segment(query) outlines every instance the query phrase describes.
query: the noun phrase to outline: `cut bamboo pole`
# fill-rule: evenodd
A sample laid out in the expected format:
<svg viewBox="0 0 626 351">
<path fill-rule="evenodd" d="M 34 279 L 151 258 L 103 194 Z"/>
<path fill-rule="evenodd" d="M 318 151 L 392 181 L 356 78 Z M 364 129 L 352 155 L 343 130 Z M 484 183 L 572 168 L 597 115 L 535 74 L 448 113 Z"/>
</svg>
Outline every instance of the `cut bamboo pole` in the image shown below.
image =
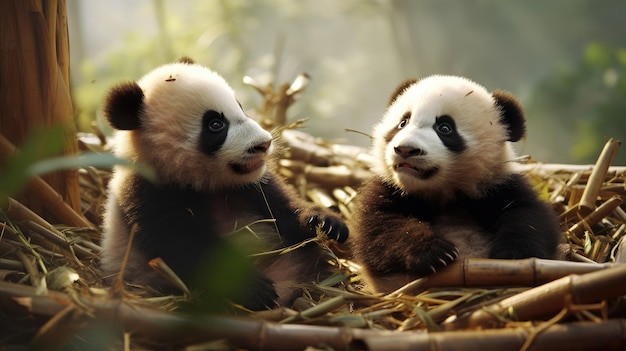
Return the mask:
<svg viewBox="0 0 626 351">
<path fill-rule="evenodd" d="M 352 169 L 342 165 L 323 167 L 312 166 L 304 162 L 285 159 L 279 160 L 279 165 L 283 168 L 289 171 L 290 174 L 297 175 L 302 174 L 308 181 L 330 187 L 339 187 L 348 185 L 352 186 L 360 184 L 371 175 L 365 170 L 357 168 Z"/>
<path fill-rule="evenodd" d="M 590 164 L 586 165 L 570 164 L 544 163 L 531 163 L 527 164 L 521 164 L 517 167 L 524 172 L 531 172 L 543 176 L 549 176 L 556 173 L 561 172 L 575 173 L 578 172 L 583 173 L 588 172 L 592 172 L 595 166 L 596 165 Z M 607 176 L 614 176 L 618 174 L 626 172 L 626 166 L 610 166 L 606 172 Z"/>
<path fill-rule="evenodd" d="M 364 332 L 363 341 L 368 351 L 408 351 L 412 350 L 437 351 L 470 350 L 484 351 L 520 350 L 531 334 L 532 328 L 520 328 L 489 330 L 477 330 L 445 332 L 421 333 L 412 332 L 382 334 L 369 336 Z M 538 334 L 531 344 L 531 350 L 539 351 L 566 350 L 570 351 L 597 350 L 623 350 L 626 346 L 626 326 L 623 319 L 616 319 L 599 323 L 583 322 L 553 325 Z"/>
<path fill-rule="evenodd" d="M 608 262 L 604 264 L 575 262 L 534 258 L 515 260 L 508 260 L 473 258 L 469 258 L 454 263 L 437 273 L 410 283 L 392 294 L 406 293 L 433 287 L 478 287 L 501 286 L 537 286 L 571 274 L 583 274 L 601 270 L 614 266 Z"/>
<path fill-rule="evenodd" d="M 580 221 L 569 228 L 568 232 L 573 235 L 580 239 L 585 230 L 591 226 L 595 225 L 611 213 L 618 207 L 623 203 L 621 196 L 615 195 L 607 201 L 587 214 L 585 218 Z"/>
<path fill-rule="evenodd" d="M 613 298 L 626 294 L 626 265 L 619 265 L 614 267 L 581 275 L 570 275 L 518 294 L 496 303 L 475 311 L 466 316 L 461 316 L 457 318 L 453 318 L 445 323 L 447 329 L 453 329 L 479 327 L 499 327 L 507 321 L 526 321 L 545 317 L 554 314 L 565 307 L 570 295 L 572 304 L 590 304 Z"/>
<path fill-rule="evenodd" d="M 251 350 L 285 350 L 304 349 L 311 345 L 325 344 L 335 349 L 346 349 L 353 337 L 351 329 L 344 328 L 298 325 L 284 325 L 263 321 L 258 319 L 214 316 L 193 317 L 178 313 L 166 312 L 139 304 L 130 304 L 118 299 L 97 299 L 84 296 L 76 296 L 72 298 L 65 294 L 51 291 L 45 296 L 38 296 L 32 287 L 4 282 L 0 282 L 0 302 L 7 313 L 26 310 L 34 315 L 51 318 L 60 313 L 65 313 L 67 306 L 77 301 L 85 313 L 89 313 L 100 322 L 110 323 L 126 331 L 132 331 L 133 336 L 147 337 L 156 342 L 163 343 L 175 349 L 174 345 L 182 345 L 215 340 L 227 340 L 233 347 Z M 85 318 L 76 318 L 76 322 L 85 323 Z M 68 329 L 74 327 L 67 325 Z"/>
<path fill-rule="evenodd" d="M 621 142 L 611 138 L 606 143 L 592 171 L 584 191 L 578 207 L 580 212 L 584 215 L 587 215 L 596 209 L 596 200 L 601 187 L 605 179 L 608 170 L 614 159 Z"/>
<path fill-rule="evenodd" d="M 8 314 L 26 309 L 34 315 L 54 318 L 40 334 L 40 341 L 52 341 L 58 346 L 65 346 L 60 338 L 48 339 L 50 328 L 55 326 L 53 321 L 62 320 L 66 330 L 77 330 L 88 325 L 91 320 L 87 315 L 127 331 L 132 330 L 132 337 L 148 338 L 171 348 L 214 340 L 225 340 L 232 347 L 253 350 L 292 350 L 321 345 L 338 350 L 348 349 L 379 350 L 427 350 L 450 351 L 459 349 L 487 351 L 494 350 L 519 350 L 532 333 L 533 328 L 510 328 L 495 330 L 434 332 L 396 332 L 361 329 L 272 323 L 257 319 L 220 316 L 193 317 L 178 313 L 166 312 L 142 305 L 125 303 L 121 300 L 97 299 L 78 295 L 75 300 L 63 293 L 51 292 L 45 296 L 37 296 L 32 287 L 0 281 L 0 299 Z M 550 326 L 536 336 L 532 344 L 532 350 L 552 350 L 556 349 L 585 350 L 592 348 L 606 350 L 621 350 L 626 346 L 625 323 L 621 318 L 598 323 L 583 322 Z M 73 312 L 73 318 L 64 318 L 69 311 Z M 74 301 L 81 303 L 73 308 Z"/>
</svg>

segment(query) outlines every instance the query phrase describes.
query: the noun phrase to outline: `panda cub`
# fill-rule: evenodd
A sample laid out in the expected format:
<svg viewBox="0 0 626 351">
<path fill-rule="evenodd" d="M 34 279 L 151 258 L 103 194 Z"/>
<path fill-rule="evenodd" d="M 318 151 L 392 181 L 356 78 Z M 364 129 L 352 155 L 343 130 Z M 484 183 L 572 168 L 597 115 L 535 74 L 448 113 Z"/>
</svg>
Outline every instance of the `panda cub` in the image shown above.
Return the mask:
<svg viewBox="0 0 626 351">
<path fill-rule="evenodd" d="M 173 287 L 149 266 L 150 259 L 160 257 L 188 284 L 201 286 L 205 266 L 215 257 L 225 256 L 228 245 L 240 243 L 242 256 L 284 248 L 315 237 L 319 228 L 330 238 L 343 241 L 347 238 L 348 228 L 339 216 L 302 200 L 267 166 L 266 159 L 273 147 L 272 136 L 243 111 L 231 88 L 220 75 L 188 59 L 156 68 L 137 82 L 122 83 L 110 90 L 104 104 L 104 113 L 111 126 L 116 129 L 114 152 L 117 156 L 150 166 L 156 173 L 159 182 L 153 183 L 128 168 L 116 167 L 109 185 L 109 197 L 104 218 L 101 264 L 104 271 L 112 276 L 118 273 L 133 229 L 134 237 L 124 278 L 130 283 L 167 291 Z M 293 284 L 312 281 L 319 275 L 325 262 L 320 246 L 313 243 L 287 253 L 256 260 L 252 274 L 236 299 L 251 309 L 262 309 L 288 303 L 294 296 Z M 216 267 L 214 263 L 210 268 L 227 270 L 231 267 Z M 238 235 L 242 240 L 229 240 Z"/>
<path fill-rule="evenodd" d="M 350 240 L 355 260 L 364 266 L 366 281 L 378 292 L 392 291 L 415 279 L 435 272 L 456 260 L 471 257 L 518 259 L 531 257 L 554 258 L 561 233 L 556 216 L 548 205 L 539 199 L 523 175 L 516 173 L 512 161 L 516 157 L 510 144 L 525 136 L 525 120 L 521 105 L 515 97 L 503 91 L 490 93 L 481 86 L 463 77 L 435 75 L 419 80 L 410 80 L 399 86 L 391 97 L 386 113 L 373 130 L 373 156 L 377 163 L 373 167 L 374 177 L 360 187 Z"/>
</svg>

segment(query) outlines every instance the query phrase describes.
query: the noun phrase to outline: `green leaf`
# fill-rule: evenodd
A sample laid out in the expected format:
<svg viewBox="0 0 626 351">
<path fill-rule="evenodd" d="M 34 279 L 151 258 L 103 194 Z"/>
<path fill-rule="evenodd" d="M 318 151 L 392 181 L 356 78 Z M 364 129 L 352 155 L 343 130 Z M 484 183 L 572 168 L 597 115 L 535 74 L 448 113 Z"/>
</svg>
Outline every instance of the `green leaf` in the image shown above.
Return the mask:
<svg viewBox="0 0 626 351">
<path fill-rule="evenodd" d="M 605 45 L 598 43 L 593 43 L 588 45 L 585 49 L 584 56 L 584 60 L 586 64 L 592 67 L 596 68 L 605 69 L 611 66 L 611 53 L 609 49 Z"/>
<path fill-rule="evenodd" d="M 129 160 L 117 157 L 109 153 L 103 153 L 92 152 L 86 153 L 79 156 L 63 156 L 39 161 L 29 166 L 27 170 L 27 176 L 32 177 L 42 175 L 47 173 L 64 169 L 73 169 L 91 166 L 105 168 L 109 168 L 117 165 L 129 167 L 144 177 L 151 181 L 155 182 L 157 178 L 153 170 L 147 166 L 135 163 Z"/>
<path fill-rule="evenodd" d="M 34 163 L 42 159 L 56 155 L 62 152 L 63 148 L 63 142 L 65 135 L 65 128 L 61 125 L 53 127 L 35 129 L 26 140 L 23 144 L 19 146 L 19 151 L 9 159 L 4 167 L 3 172 L 0 176 L 0 204 L 3 204 L 7 197 L 19 192 L 29 179 L 28 172 L 28 168 Z"/>
<path fill-rule="evenodd" d="M 85 153 L 79 156 L 58 156 L 63 150 L 66 131 L 62 125 L 53 127 L 35 130 L 19 148 L 19 151 L 8 160 L 0 177 L 0 208 L 5 205 L 8 197 L 18 193 L 32 177 L 43 175 L 51 172 L 68 169 L 75 169 L 90 166 L 108 168 L 118 165 L 129 167 L 149 180 L 155 182 L 157 178 L 153 170 L 145 165 L 137 164 L 129 160 L 119 158 L 109 153 Z"/>
</svg>

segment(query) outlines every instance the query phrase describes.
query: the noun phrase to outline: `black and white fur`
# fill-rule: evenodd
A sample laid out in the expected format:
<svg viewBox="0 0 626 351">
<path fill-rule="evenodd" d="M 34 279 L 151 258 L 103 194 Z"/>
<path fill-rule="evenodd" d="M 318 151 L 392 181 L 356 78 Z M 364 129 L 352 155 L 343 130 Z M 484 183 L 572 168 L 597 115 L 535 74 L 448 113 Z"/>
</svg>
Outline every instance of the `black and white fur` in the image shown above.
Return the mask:
<svg viewBox="0 0 626 351">
<path fill-rule="evenodd" d="M 230 269 L 208 264 L 213 258 L 222 255 L 232 242 L 231 238 L 239 236 L 237 243 L 252 243 L 237 248 L 246 255 L 287 247 L 315 237 L 319 228 L 330 237 L 342 241 L 347 237 L 348 229 L 339 216 L 312 205 L 298 197 L 266 164 L 266 158 L 273 147 L 271 134 L 263 129 L 243 111 L 231 88 L 220 75 L 185 58 L 182 62 L 160 66 L 136 82 L 125 82 L 111 89 L 105 101 L 104 112 L 111 126 L 116 129 L 114 154 L 149 166 L 155 171 L 159 181 L 154 184 L 128 168 L 116 167 L 109 186 L 109 198 L 104 219 L 102 269 L 112 275 L 118 274 L 129 239 L 131 229 L 137 225 L 124 278 L 130 283 L 166 290 L 170 288 L 166 280 L 149 267 L 148 261 L 159 256 L 188 284 L 201 286 L 207 264 L 212 269 Z M 256 261 L 255 273 L 248 279 L 239 297 L 229 296 L 254 310 L 287 303 L 293 298 L 293 284 L 313 281 L 320 272 L 324 258 L 318 245 L 312 244 L 282 255 Z"/>
<path fill-rule="evenodd" d="M 437 271 L 457 259 L 471 257 L 503 258 L 554 257 L 560 235 L 558 221 L 550 207 L 539 199 L 525 178 L 514 170 L 514 153 L 510 144 L 525 136 L 525 121 L 521 105 L 512 95 L 502 91 L 490 93 L 481 86 L 463 77 L 435 75 L 419 80 L 411 80 L 400 85 L 392 96 L 385 115 L 373 131 L 374 176 L 359 189 L 351 239 L 355 260 L 363 265 L 366 279 L 376 291 L 389 292 L 415 279 Z"/>
</svg>

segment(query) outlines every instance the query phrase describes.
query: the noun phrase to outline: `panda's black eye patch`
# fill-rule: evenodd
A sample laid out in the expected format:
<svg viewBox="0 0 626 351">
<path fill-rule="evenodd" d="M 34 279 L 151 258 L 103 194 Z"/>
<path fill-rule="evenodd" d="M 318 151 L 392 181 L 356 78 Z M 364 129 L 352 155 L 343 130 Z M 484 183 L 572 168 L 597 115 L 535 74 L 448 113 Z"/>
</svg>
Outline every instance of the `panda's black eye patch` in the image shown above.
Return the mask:
<svg viewBox="0 0 626 351">
<path fill-rule="evenodd" d="M 228 132 L 229 123 L 224 114 L 213 110 L 207 110 L 202 117 L 202 128 L 200 136 L 200 150 L 208 154 L 212 154 L 218 151 L 225 142 Z"/>
<path fill-rule="evenodd" d="M 407 112 L 403 115 L 402 119 L 399 124 L 397 128 L 397 129 L 401 129 L 405 127 L 408 123 L 410 119 L 411 115 L 411 113 L 410 112 Z"/>
<path fill-rule="evenodd" d="M 466 144 L 464 139 L 458 132 L 454 119 L 448 115 L 443 115 L 436 118 L 433 128 L 445 146 L 450 150 L 454 152 L 463 152 L 466 148 Z"/>
</svg>

